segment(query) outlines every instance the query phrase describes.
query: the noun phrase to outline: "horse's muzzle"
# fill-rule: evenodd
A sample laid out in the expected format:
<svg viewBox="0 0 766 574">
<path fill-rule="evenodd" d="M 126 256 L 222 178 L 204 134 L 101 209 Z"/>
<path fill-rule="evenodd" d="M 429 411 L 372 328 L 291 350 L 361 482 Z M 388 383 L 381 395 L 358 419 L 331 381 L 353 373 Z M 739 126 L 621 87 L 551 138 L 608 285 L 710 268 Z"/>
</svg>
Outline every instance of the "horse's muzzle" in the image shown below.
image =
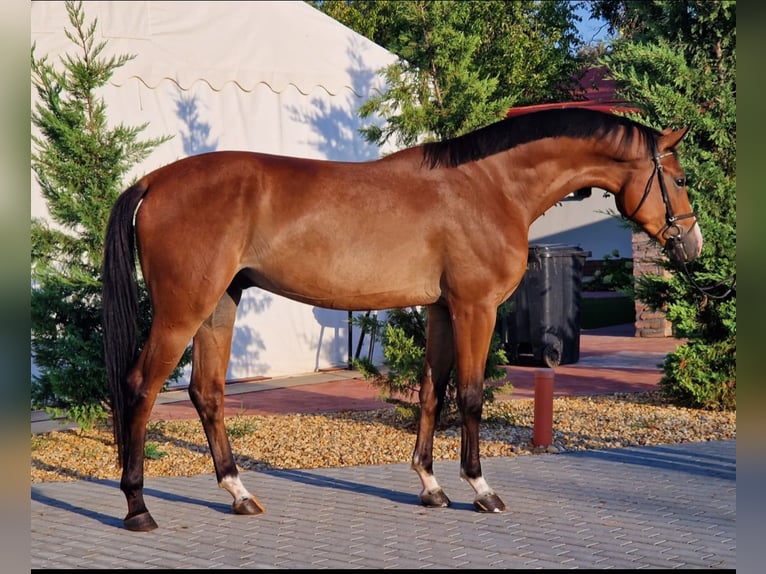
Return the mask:
<svg viewBox="0 0 766 574">
<path fill-rule="evenodd" d="M 703 243 L 702 236 L 696 220 L 690 228 L 685 230 L 677 225 L 670 226 L 665 234 L 665 250 L 671 260 L 677 263 L 687 263 L 692 261 L 700 255 Z"/>
</svg>

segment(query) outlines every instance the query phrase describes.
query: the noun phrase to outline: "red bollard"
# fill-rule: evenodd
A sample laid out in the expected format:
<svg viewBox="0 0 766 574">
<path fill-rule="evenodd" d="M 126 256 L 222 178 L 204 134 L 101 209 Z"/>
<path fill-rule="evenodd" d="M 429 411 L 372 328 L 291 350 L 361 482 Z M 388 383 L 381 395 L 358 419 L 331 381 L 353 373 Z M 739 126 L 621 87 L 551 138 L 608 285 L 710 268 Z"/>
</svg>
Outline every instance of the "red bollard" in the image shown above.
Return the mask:
<svg viewBox="0 0 766 574">
<path fill-rule="evenodd" d="M 552 444 L 553 395 L 554 381 L 554 370 L 550 368 L 541 368 L 535 370 L 534 379 L 534 413 L 533 444 L 537 447 L 546 447 Z"/>
</svg>

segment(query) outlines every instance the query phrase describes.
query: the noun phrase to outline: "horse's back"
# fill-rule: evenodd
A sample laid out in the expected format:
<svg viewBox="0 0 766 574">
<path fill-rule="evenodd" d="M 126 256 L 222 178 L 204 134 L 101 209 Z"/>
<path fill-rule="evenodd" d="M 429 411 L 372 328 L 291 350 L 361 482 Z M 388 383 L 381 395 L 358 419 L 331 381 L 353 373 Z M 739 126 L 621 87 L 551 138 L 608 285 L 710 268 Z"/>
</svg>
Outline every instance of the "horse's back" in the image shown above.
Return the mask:
<svg viewBox="0 0 766 574">
<path fill-rule="evenodd" d="M 398 175 L 391 162 L 343 163 L 255 153 L 221 151 L 185 158 L 148 174 L 142 182 L 148 189 L 136 221 L 144 275 L 151 281 L 160 276 L 175 283 L 213 280 L 216 292 L 226 288 L 236 274 L 245 282 L 303 302 L 334 308 L 386 308 L 433 302 L 439 295 L 439 282 L 442 271 L 440 224 L 429 213 L 429 198 L 405 185 L 417 180 L 412 173 Z"/>
</svg>

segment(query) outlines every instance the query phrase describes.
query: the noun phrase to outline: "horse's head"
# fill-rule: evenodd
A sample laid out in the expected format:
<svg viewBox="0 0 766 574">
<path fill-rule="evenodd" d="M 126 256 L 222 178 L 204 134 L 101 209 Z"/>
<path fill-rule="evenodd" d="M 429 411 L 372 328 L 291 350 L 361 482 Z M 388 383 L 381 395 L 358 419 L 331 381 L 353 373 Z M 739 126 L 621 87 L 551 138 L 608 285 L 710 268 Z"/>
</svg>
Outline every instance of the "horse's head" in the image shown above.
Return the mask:
<svg viewBox="0 0 766 574">
<path fill-rule="evenodd" d="M 688 127 L 674 131 L 666 128 L 660 135 L 652 135 L 646 160 L 638 159 L 638 169 L 633 170 L 631 177 L 616 196 L 616 203 L 619 210 L 624 216 L 640 225 L 646 232 L 659 241 L 671 259 L 677 262 L 687 262 L 696 258 L 701 252 L 703 242 L 701 233 L 687 193 L 685 175 L 675 155 L 675 147 L 687 133 Z"/>
</svg>

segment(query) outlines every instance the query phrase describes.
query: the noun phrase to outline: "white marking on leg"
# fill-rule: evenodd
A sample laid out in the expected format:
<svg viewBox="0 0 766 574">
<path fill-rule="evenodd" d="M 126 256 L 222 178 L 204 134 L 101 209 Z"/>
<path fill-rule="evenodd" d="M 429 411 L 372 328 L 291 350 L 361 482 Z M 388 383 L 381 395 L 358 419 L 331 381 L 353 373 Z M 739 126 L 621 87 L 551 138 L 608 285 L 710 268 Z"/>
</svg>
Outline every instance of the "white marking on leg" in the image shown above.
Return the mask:
<svg viewBox="0 0 766 574">
<path fill-rule="evenodd" d="M 485 496 L 485 495 L 494 493 L 493 489 L 489 486 L 487 482 L 483 476 L 476 478 L 468 478 L 461 470 L 460 477 L 462 480 L 466 480 L 476 492 L 477 498 Z"/>
<path fill-rule="evenodd" d="M 424 470 L 413 467 L 422 482 L 423 488 L 420 496 L 427 494 L 442 490 L 438 482 L 433 474 L 426 473 Z"/>
<path fill-rule="evenodd" d="M 235 501 L 239 500 L 252 498 L 252 496 L 243 485 L 239 477 L 239 476 L 232 477 L 228 476 L 222 479 L 219 483 L 219 487 L 228 491 L 233 497 Z"/>
</svg>

